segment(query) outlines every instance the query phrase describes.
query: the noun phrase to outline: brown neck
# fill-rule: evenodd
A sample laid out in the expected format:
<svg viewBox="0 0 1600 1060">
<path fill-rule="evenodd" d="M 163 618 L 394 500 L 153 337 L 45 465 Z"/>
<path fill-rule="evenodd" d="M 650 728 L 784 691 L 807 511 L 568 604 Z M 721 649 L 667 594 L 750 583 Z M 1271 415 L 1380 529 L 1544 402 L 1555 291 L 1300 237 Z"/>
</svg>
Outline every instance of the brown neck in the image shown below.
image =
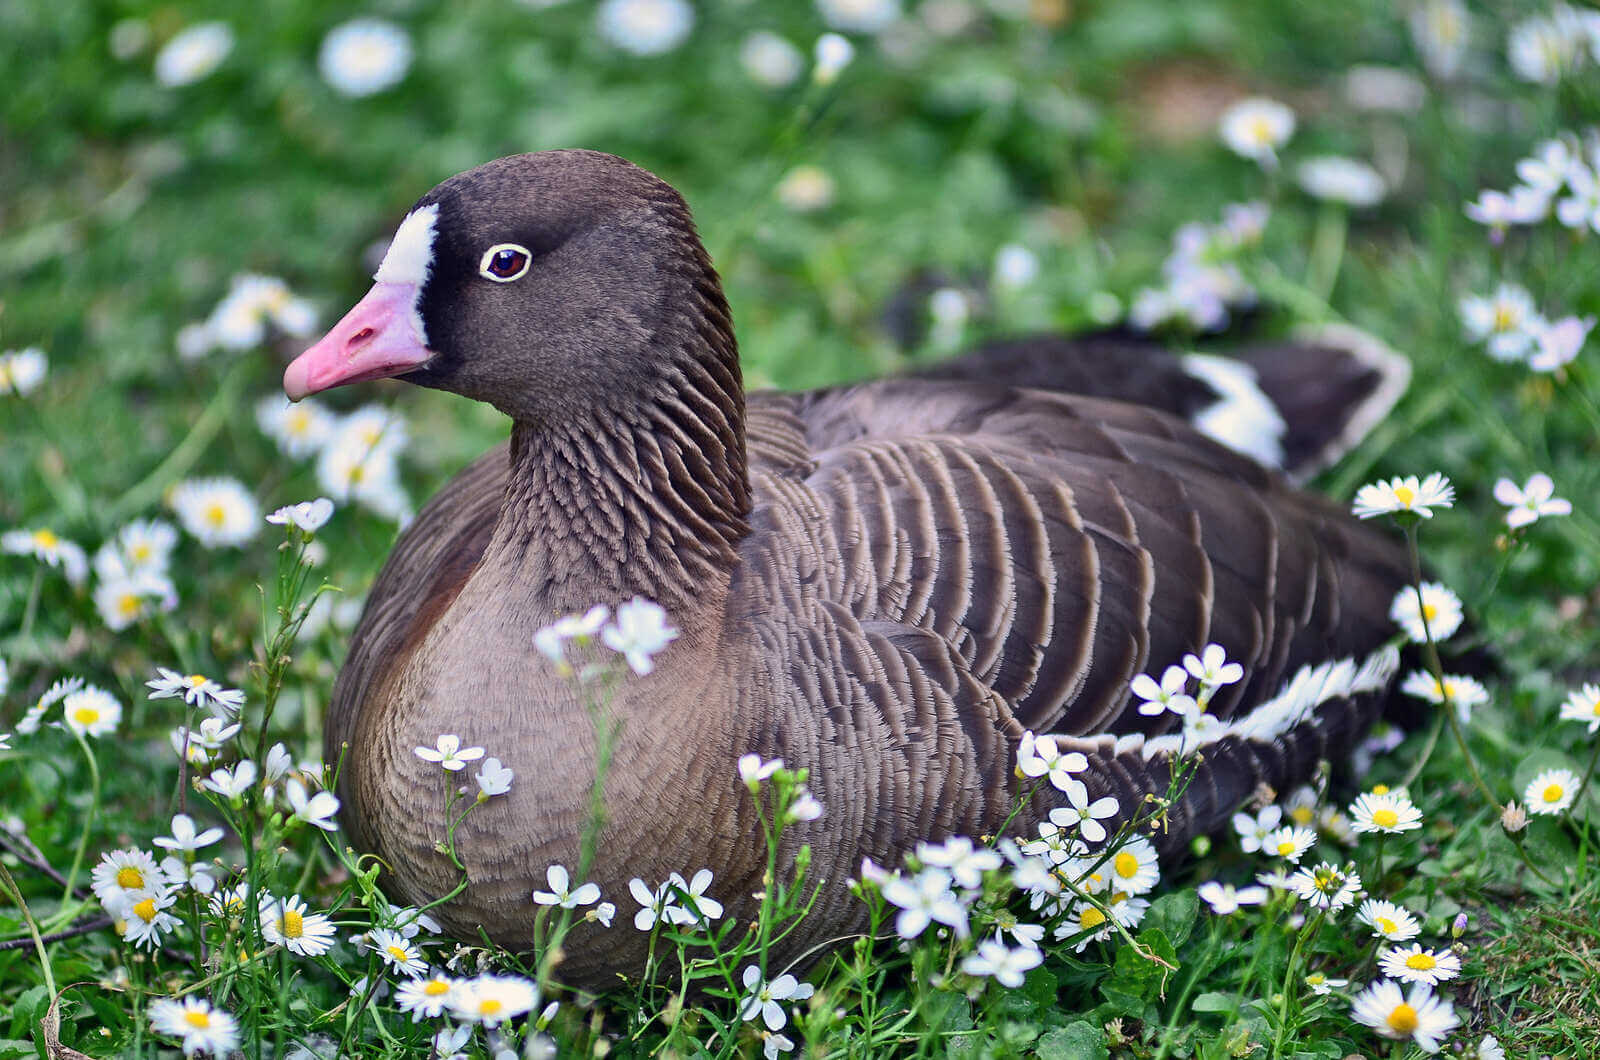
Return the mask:
<svg viewBox="0 0 1600 1060">
<path fill-rule="evenodd" d="M 656 402 L 625 408 L 602 408 L 565 422 L 514 423 L 511 441 L 511 473 L 497 526 L 485 559 L 519 568 L 519 586 L 531 590 L 538 609 L 553 615 L 581 611 L 598 602 L 613 605 L 639 594 L 675 613 L 720 602 L 737 561 L 737 543 L 748 531 L 750 493 L 745 460 L 743 402 L 734 354 L 732 375 L 695 360 L 660 387 Z"/>
</svg>

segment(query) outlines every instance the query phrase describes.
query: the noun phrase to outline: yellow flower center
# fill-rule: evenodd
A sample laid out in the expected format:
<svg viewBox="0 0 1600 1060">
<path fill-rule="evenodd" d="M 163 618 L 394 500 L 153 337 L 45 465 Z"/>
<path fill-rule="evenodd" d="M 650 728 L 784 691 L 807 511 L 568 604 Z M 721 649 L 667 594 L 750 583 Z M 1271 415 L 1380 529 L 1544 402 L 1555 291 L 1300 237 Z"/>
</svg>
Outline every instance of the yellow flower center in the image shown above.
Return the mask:
<svg viewBox="0 0 1600 1060">
<path fill-rule="evenodd" d="M 1408 968 L 1419 971 L 1429 971 L 1435 968 L 1438 963 L 1432 955 L 1426 952 L 1417 952 L 1407 957 L 1405 964 Z"/>
<path fill-rule="evenodd" d="M 99 710 L 90 706 L 78 706 L 72 712 L 72 719 L 79 724 L 86 727 L 93 724 L 99 720 L 101 715 Z"/>
<path fill-rule="evenodd" d="M 157 916 L 156 904 L 153 898 L 147 898 L 134 905 L 132 911 L 139 917 L 147 923 L 152 922 Z"/>
<path fill-rule="evenodd" d="M 281 918 L 281 931 L 285 938 L 294 939 L 302 937 L 304 928 L 303 917 L 298 911 L 291 909 L 285 909 Z"/>
<path fill-rule="evenodd" d="M 1264 117 L 1255 117 L 1249 125 L 1249 132 L 1252 139 L 1263 145 L 1270 145 L 1274 139 L 1274 130 L 1270 122 Z"/>
<path fill-rule="evenodd" d="M 129 890 L 135 890 L 142 889 L 145 885 L 145 880 L 141 871 L 133 866 L 124 866 L 116 872 L 115 881 L 119 887 Z"/>
<path fill-rule="evenodd" d="M 1390 790 L 1389 786 L 1384 784 L 1378 784 L 1371 789 L 1371 793 L 1375 795 L 1382 795 L 1387 794 Z"/>
<path fill-rule="evenodd" d="M 1598 717 L 1600 717 L 1600 699 L 1597 699 L 1592 706 L 1592 713 Z"/>
<path fill-rule="evenodd" d="M 1105 922 L 1106 916 L 1097 908 L 1088 906 L 1080 915 L 1080 930 L 1089 930 L 1097 927 Z"/>
<path fill-rule="evenodd" d="M 134 617 L 140 612 L 142 605 L 142 599 L 136 594 L 131 592 L 120 595 L 116 601 L 116 611 L 123 617 Z"/>
<path fill-rule="evenodd" d="M 1439 612 L 1437 605 L 1431 602 L 1423 604 L 1421 611 L 1424 618 L 1431 623 L 1437 620 Z"/>
<path fill-rule="evenodd" d="M 1116 873 L 1124 879 L 1132 878 L 1138 873 L 1140 866 L 1137 857 L 1125 851 L 1117 854 L 1113 862 Z"/>
<path fill-rule="evenodd" d="M 1395 934 L 1398 930 L 1398 925 L 1392 918 L 1381 916 L 1375 919 L 1377 926 L 1382 933 L 1387 934 Z"/>
<path fill-rule="evenodd" d="M 137 561 L 142 562 L 149 559 L 152 554 L 152 549 L 149 544 L 140 542 L 131 547 L 129 553 L 131 558 Z"/>
<path fill-rule="evenodd" d="M 185 1012 L 184 1020 L 190 1026 L 197 1029 L 208 1029 L 211 1025 L 210 1013 L 201 1010 L 191 1009 Z"/>
<path fill-rule="evenodd" d="M 1495 308 L 1493 320 L 1493 326 L 1495 331 L 1509 331 L 1517 325 L 1517 314 L 1510 307 L 1502 305 Z"/>
<path fill-rule="evenodd" d="M 1290 817 L 1295 823 L 1303 826 L 1308 825 L 1313 821 L 1314 813 L 1312 807 L 1302 805 L 1294 808 L 1290 812 Z"/>
<path fill-rule="evenodd" d="M 439 979 L 435 979 L 427 982 L 422 989 L 424 994 L 435 997 L 448 993 L 450 989 L 450 985 L 444 981 Z"/>
<path fill-rule="evenodd" d="M 220 528 L 226 524 L 227 518 L 227 510 L 221 503 L 213 502 L 204 510 L 204 520 L 214 528 Z"/>
<path fill-rule="evenodd" d="M 1373 823 L 1385 829 L 1395 827 L 1399 822 L 1399 814 L 1391 808 L 1384 807 L 1374 811 L 1372 815 Z"/>
<path fill-rule="evenodd" d="M 401 963 L 408 963 L 411 957 L 406 948 L 399 945 L 391 945 L 387 947 L 387 952 L 397 961 Z"/>
<path fill-rule="evenodd" d="M 499 1013 L 504 1007 L 503 1003 L 498 999 L 492 998 L 485 998 L 480 1001 L 479 1006 L 479 1013 L 483 1016 L 493 1016 Z"/>
<path fill-rule="evenodd" d="M 1386 1021 L 1389 1027 L 1398 1034 L 1405 1035 L 1411 1035 L 1417 1028 L 1419 1023 L 1417 1011 L 1409 1004 L 1401 1003 L 1392 1010 Z"/>
<path fill-rule="evenodd" d="M 56 548 L 60 542 L 59 536 L 49 529 L 40 529 L 35 531 L 32 536 L 34 544 L 41 549 L 52 550 Z"/>
<path fill-rule="evenodd" d="M 1306 981 L 1309 985 L 1316 986 L 1322 985 L 1326 981 L 1326 976 L 1321 973 L 1313 973 L 1305 977 Z"/>
<path fill-rule="evenodd" d="M 1291 839 L 1287 839 L 1280 842 L 1277 847 L 1277 853 L 1281 856 L 1287 856 L 1295 851 L 1296 847 L 1296 843 Z"/>
<path fill-rule="evenodd" d="M 349 482 L 353 485 L 358 484 L 364 480 L 365 476 L 365 471 L 363 465 L 358 464 L 352 466 L 349 472 Z"/>
<path fill-rule="evenodd" d="M 311 420 L 309 415 L 304 409 L 297 409 L 290 413 L 286 425 L 289 434 L 298 435 L 305 433 L 309 428 Z"/>
<path fill-rule="evenodd" d="M 1417 498 L 1417 494 L 1415 490 L 1405 485 L 1394 487 L 1394 494 L 1397 501 L 1401 506 L 1407 508 L 1411 507 Z"/>
<path fill-rule="evenodd" d="M 207 683 L 208 679 L 204 675 L 196 673 L 188 676 L 186 680 L 189 685 L 193 688 L 198 688 Z"/>
<path fill-rule="evenodd" d="M 1551 783 L 1545 787 L 1541 795 L 1542 800 L 1546 803 L 1555 803 L 1561 801 L 1564 795 L 1564 789 L 1561 784 Z"/>
</svg>

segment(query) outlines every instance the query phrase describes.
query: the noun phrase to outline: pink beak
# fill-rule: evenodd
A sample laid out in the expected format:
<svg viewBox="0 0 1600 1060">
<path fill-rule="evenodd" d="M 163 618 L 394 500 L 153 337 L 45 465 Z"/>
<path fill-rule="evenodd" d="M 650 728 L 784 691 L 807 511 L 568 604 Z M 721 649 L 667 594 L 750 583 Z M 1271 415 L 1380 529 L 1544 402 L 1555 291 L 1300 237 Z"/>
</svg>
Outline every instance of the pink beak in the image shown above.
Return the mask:
<svg viewBox="0 0 1600 1060">
<path fill-rule="evenodd" d="M 325 336 L 290 363 L 283 376 L 283 389 L 294 402 L 315 393 L 350 383 L 399 375 L 425 364 L 434 354 L 424 346 L 416 313 L 417 288 L 412 284 L 378 282 Z"/>
</svg>

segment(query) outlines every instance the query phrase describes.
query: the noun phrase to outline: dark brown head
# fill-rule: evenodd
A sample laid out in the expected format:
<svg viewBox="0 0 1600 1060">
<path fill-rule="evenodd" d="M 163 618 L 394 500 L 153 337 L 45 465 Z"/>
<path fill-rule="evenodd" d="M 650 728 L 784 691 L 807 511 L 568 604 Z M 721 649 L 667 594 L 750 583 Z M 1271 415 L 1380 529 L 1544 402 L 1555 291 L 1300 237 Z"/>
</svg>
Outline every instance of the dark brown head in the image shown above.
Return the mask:
<svg viewBox="0 0 1600 1060">
<path fill-rule="evenodd" d="M 346 383 L 391 376 L 491 403 L 518 420 L 533 425 L 582 414 L 587 406 L 614 409 L 672 399 L 685 388 L 710 382 L 729 399 L 740 400 L 737 355 L 726 303 L 684 201 L 668 183 L 622 159 L 593 151 L 561 150 L 505 157 L 452 177 L 423 196 L 400 224 L 371 291 L 326 336 L 287 367 L 283 386 L 293 400 Z"/>
</svg>

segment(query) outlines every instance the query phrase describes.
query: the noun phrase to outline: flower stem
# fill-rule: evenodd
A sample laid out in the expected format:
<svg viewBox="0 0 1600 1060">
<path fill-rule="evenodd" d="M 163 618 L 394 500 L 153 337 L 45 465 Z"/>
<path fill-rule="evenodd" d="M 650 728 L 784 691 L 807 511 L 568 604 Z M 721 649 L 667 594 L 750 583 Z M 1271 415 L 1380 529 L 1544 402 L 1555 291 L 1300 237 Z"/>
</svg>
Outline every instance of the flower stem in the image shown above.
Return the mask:
<svg viewBox="0 0 1600 1060">
<path fill-rule="evenodd" d="M 1272 1055 L 1275 1059 L 1281 1055 L 1287 1030 L 1291 992 L 1303 947 L 1307 940 L 1316 934 L 1325 918 L 1327 909 L 1320 909 L 1314 918 L 1298 935 L 1285 969 L 1285 974 L 1279 997 L 1277 1028 L 1275 1034 Z"/>
<path fill-rule="evenodd" d="M 63 913 L 68 909 L 73 898 L 76 879 L 82 866 L 90 831 L 98 815 L 101 791 L 101 780 L 96 758 L 84 735 L 74 730 L 74 736 L 82 749 L 89 765 L 91 777 L 91 807 L 75 850 L 74 858 L 66 875 L 62 901 Z"/>
</svg>

